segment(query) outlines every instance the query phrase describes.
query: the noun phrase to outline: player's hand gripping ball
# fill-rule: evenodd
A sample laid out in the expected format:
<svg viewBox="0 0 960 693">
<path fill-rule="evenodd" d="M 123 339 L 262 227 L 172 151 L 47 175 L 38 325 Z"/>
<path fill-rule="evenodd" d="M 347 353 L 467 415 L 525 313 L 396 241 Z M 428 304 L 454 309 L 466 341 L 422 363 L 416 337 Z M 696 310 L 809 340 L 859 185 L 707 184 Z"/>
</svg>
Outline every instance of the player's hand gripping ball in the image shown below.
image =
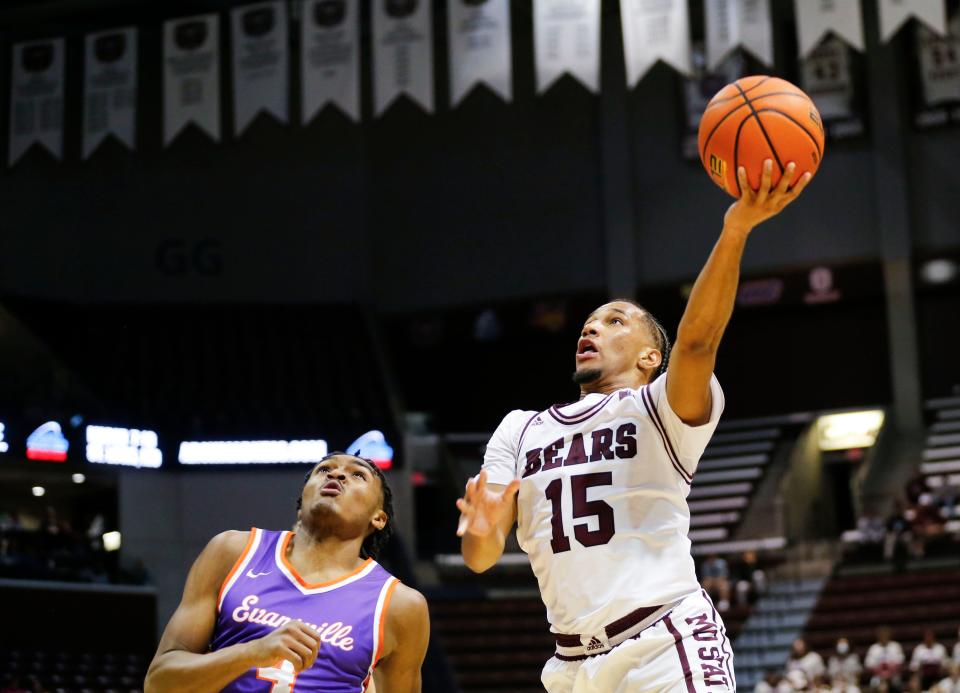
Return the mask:
<svg viewBox="0 0 960 693">
<path fill-rule="evenodd" d="M 804 173 L 815 174 L 823 158 L 825 141 L 821 118 L 812 100 L 800 89 L 786 80 L 768 76 L 748 76 L 724 87 L 709 102 L 700 122 L 698 140 L 701 162 L 713 181 L 732 196 L 739 198 L 742 193 L 736 170 L 741 166 L 746 169 L 749 185 L 755 192 L 760 186 L 764 159 L 773 160 L 771 185 L 775 187 L 790 161 L 795 163 L 794 182 L 799 181 Z"/>
</svg>

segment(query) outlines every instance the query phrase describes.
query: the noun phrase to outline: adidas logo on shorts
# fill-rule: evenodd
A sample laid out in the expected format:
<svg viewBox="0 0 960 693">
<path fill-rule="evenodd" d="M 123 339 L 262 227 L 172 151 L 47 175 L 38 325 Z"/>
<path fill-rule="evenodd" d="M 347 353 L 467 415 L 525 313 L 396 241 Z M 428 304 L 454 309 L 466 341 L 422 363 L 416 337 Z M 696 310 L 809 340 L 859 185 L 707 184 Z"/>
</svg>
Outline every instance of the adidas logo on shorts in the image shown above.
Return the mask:
<svg viewBox="0 0 960 693">
<path fill-rule="evenodd" d="M 605 647 L 604 643 L 600 641 L 597 637 L 593 637 L 590 641 L 586 646 L 587 653 L 598 650 L 604 649 Z"/>
</svg>

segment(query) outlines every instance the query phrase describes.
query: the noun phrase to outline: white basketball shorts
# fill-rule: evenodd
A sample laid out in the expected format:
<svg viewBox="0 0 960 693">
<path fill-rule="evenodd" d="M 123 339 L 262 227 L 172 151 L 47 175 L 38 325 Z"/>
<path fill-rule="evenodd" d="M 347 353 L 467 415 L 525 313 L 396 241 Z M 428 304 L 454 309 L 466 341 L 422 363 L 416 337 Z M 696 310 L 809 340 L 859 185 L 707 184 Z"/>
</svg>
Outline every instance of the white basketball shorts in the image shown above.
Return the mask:
<svg viewBox="0 0 960 693">
<path fill-rule="evenodd" d="M 627 640 L 605 653 L 574 661 L 562 661 L 555 656 L 548 661 L 542 671 L 541 680 L 548 693 L 723 693 L 736 690 L 732 648 L 727 638 L 723 622 L 706 593 L 701 590 L 685 597 L 667 614 L 633 638 Z"/>
</svg>

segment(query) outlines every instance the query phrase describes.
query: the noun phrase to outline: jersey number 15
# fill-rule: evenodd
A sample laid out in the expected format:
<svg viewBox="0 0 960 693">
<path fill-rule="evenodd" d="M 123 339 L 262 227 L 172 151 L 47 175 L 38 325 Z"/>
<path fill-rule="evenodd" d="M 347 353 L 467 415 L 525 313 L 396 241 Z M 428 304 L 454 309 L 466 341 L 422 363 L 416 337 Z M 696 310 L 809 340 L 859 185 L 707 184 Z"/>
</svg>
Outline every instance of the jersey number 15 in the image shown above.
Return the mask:
<svg viewBox="0 0 960 693">
<path fill-rule="evenodd" d="M 611 540 L 615 532 L 615 522 L 613 508 L 603 500 L 587 500 L 588 489 L 592 487 L 612 485 L 612 472 L 588 473 L 571 476 L 570 481 L 573 518 L 597 517 L 598 529 L 590 530 L 586 522 L 573 525 L 574 536 L 583 547 L 589 547 L 606 544 Z M 551 546 L 554 553 L 569 551 L 571 547 L 569 538 L 564 532 L 562 510 L 563 478 L 556 478 L 545 488 L 545 495 L 552 505 L 552 533 Z"/>
</svg>

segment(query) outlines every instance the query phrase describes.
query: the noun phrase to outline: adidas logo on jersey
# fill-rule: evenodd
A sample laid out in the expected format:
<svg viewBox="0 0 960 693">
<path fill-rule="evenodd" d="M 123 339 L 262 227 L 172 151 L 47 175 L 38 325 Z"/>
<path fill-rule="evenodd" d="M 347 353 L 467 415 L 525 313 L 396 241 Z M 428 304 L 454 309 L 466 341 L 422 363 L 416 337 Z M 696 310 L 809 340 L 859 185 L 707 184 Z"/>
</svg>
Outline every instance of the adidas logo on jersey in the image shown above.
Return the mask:
<svg viewBox="0 0 960 693">
<path fill-rule="evenodd" d="M 534 420 L 531 425 L 535 426 L 543 424 L 543 421 L 540 416 L 537 416 Z"/>
<path fill-rule="evenodd" d="M 605 649 L 605 645 L 598 638 L 594 636 L 586 646 L 586 652 L 588 653 L 599 650 Z"/>
</svg>

